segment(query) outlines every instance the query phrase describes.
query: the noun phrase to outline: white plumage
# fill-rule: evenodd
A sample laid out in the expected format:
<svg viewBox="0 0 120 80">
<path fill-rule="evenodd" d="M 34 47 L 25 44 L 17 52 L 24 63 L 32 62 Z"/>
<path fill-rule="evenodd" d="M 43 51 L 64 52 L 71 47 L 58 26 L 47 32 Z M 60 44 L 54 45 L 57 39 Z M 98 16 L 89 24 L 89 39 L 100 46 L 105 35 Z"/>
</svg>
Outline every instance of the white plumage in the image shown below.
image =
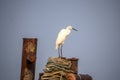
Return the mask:
<svg viewBox="0 0 120 80">
<path fill-rule="evenodd" d="M 56 40 L 56 49 L 58 49 L 62 43 L 63 46 L 65 40 L 66 40 L 67 37 L 71 32 L 72 27 L 70 26 L 65 29 L 62 29 L 58 34 L 58 36 Z"/>
<path fill-rule="evenodd" d="M 63 46 L 64 42 L 69 34 L 71 33 L 71 30 L 73 29 L 73 30 L 76 30 L 77 31 L 76 29 L 72 28 L 72 26 L 67 26 L 66 29 L 62 29 L 62 30 L 60 30 L 60 32 L 58 33 L 58 36 L 56 40 L 56 49 L 58 49 L 59 57 L 61 57 L 62 56 L 62 46 Z M 59 49 L 61 47 L 61 53 L 59 52 Z M 61 55 L 60 55 L 61 54 Z"/>
</svg>

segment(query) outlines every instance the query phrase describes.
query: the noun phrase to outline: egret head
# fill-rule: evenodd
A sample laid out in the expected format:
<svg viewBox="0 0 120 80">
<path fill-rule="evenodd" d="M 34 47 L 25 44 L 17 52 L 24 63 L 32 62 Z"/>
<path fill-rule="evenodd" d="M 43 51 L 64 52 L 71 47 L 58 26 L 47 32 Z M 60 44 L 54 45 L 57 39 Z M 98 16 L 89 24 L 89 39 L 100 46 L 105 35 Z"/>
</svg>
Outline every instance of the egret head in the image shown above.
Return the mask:
<svg viewBox="0 0 120 80">
<path fill-rule="evenodd" d="M 72 30 L 72 26 L 67 26 L 66 29 L 71 30 Z"/>
<path fill-rule="evenodd" d="M 71 30 L 72 30 L 79 31 L 71 26 L 67 26 L 66 29 Z"/>
</svg>

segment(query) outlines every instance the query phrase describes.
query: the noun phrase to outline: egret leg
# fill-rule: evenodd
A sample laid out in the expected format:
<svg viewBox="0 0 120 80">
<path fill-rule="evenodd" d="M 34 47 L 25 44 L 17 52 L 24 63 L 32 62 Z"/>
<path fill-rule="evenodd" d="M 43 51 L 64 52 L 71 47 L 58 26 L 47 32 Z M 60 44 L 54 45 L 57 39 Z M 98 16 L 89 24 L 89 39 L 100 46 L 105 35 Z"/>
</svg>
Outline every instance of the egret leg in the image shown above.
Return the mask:
<svg viewBox="0 0 120 80">
<path fill-rule="evenodd" d="M 61 57 L 63 57 L 62 49 L 63 45 L 61 43 Z"/>
<path fill-rule="evenodd" d="M 60 46 L 58 49 L 58 54 L 60 59 Z"/>
</svg>

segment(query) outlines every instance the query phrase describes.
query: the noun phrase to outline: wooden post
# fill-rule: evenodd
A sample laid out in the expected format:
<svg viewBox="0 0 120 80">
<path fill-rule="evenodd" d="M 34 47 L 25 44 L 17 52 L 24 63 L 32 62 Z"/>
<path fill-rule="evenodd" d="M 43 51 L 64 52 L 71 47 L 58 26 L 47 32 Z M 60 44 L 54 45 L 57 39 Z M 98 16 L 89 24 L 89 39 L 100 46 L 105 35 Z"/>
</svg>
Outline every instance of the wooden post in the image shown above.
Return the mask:
<svg viewBox="0 0 120 80">
<path fill-rule="evenodd" d="M 78 72 L 78 60 L 80 59 L 76 58 L 68 58 L 68 60 L 70 60 L 72 64 L 71 69 L 72 70 L 75 72 L 76 75 Z"/>
<path fill-rule="evenodd" d="M 37 38 L 23 38 L 23 42 L 22 57 L 21 72 L 21 76 L 20 80 L 34 80 L 35 72 L 36 57 L 37 43 Z"/>
</svg>

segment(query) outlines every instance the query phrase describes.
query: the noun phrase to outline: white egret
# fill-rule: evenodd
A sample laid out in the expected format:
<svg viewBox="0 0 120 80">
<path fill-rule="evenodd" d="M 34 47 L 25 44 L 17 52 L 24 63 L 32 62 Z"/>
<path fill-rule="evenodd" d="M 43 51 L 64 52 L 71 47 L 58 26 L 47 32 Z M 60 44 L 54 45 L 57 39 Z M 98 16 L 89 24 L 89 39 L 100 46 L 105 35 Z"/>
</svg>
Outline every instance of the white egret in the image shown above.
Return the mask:
<svg viewBox="0 0 120 80">
<path fill-rule="evenodd" d="M 71 33 L 71 30 L 73 30 L 77 31 L 77 29 L 76 29 L 71 26 L 67 26 L 66 29 L 61 29 L 59 33 L 58 32 L 58 36 L 56 40 L 56 48 L 58 51 L 59 57 L 60 57 L 64 56 L 62 54 L 62 49 L 64 42 L 69 34 Z"/>
</svg>

